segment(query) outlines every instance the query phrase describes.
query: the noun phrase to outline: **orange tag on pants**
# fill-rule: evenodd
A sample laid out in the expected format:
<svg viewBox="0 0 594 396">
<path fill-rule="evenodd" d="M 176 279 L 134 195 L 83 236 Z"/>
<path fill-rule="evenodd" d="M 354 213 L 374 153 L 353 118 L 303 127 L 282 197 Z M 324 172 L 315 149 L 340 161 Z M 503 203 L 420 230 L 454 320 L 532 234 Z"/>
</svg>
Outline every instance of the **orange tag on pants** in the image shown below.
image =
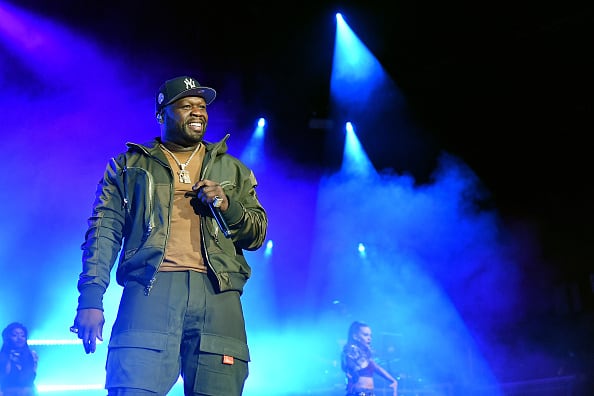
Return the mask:
<svg viewBox="0 0 594 396">
<path fill-rule="evenodd" d="M 234 364 L 234 360 L 233 356 L 223 355 L 223 364 L 233 365 Z"/>
</svg>

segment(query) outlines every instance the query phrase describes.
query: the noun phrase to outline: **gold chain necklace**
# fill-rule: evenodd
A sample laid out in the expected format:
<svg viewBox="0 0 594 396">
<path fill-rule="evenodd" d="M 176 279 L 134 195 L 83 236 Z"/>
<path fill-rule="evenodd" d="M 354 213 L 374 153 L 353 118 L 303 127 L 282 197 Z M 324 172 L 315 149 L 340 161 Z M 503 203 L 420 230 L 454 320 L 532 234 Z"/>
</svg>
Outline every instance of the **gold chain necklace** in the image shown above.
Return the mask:
<svg viewBox="0 0 594 396">
<path fill-rule="evenodd" d="M 179 176 L 179 182 L 186 184 L 190 184 L 192 183 L 189 172 L 186 168 L 190 162 L 201 146 L 201 143 L 199 143 L 185 163 L 182 164 L 176 157 L 173 153 L 162 144 L 160 144 L 160 147 L 169 154 L 170 154 L 181 170 L 178 172 Z"/>
</svg>

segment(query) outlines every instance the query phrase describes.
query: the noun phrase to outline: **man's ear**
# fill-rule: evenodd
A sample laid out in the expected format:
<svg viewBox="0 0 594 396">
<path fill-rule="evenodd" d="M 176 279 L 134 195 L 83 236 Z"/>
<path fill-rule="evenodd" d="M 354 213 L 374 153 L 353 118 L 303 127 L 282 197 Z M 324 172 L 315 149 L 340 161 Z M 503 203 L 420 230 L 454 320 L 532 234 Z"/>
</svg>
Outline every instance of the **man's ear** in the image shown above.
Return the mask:
<svg viewBox="0 0 594 396">
<path fill-rule="evenodd" d="M 156 118 L 158 122 L 158 123 L 163 124 L 164 120 L 163 121 L 163 116 L 162 111 L 156 114 Z"/>
</svg>

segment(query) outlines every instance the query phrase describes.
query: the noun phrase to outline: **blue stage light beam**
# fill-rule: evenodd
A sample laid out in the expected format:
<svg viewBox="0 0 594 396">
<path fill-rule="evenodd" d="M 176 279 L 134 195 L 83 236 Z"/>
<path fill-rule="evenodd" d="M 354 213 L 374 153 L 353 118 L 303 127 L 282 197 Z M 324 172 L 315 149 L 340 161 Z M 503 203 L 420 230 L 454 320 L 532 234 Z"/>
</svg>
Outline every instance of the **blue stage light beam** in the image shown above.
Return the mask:
<svg viewBox="0 0 594 396">
<path fill-rule="evenodd" d="M 274 244 L 272 240 L 269 240 L 266 244 L 264 252 L 264 256 L 266 257 L 270 257 L 272 255 L 273 251 Z"/>
<path fill-rule="evenodd" d="M 361 41 L 346 23 L 341 14 L 336 14 L 337 25 L 332 70 L 330 85 L 331 97 L 335 105 L 339 105 L 339 110 L 350 118 L 351 114 L 356 114 L 357 107 L 364 106 L 367 110 L 373 102 L 373 96 L 378 87 L 382 86 L 387 78 L 380 63 Z"/>
<path fill-rule="evenodd" d="M 244 163 L 255 171 L 262 168 L 265 163 L 264 146 L 267 123 L 265 118 L 261 117 L 256 121 L 256 125 L 252 134 L 249 140 L 240 156 L 240 158 Z"/>
<path fill-rule="evenodd" d="M 353 177 L 364 178 L 364 179 L 376 177 L 377 173 L 374 168 L 368 156 L 360 142 L 356 134 L 354 126 L 350 121 L 345 124 L 345 139 L 341 172 L 344 176 Z"/>
<path fill-rule="evenodd" d="M 364 259 L 365 258 L 367 257 L 365 244 L 363 243 L 359 243 L 358 246 L 358 250 L 360 257 Z"/>
</svg>

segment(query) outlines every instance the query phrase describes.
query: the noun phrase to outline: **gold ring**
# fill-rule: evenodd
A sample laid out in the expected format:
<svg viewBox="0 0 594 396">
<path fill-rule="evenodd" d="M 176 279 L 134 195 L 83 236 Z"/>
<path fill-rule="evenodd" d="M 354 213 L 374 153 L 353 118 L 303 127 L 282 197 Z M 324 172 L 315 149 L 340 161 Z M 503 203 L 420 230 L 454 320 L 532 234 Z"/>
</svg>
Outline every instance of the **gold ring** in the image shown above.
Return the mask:
<svg viewBox="0 0 594 396">
<path fill-rule="evenodd" d="M 220 196 L 215 196 L 213 202 L 213 207 L 217 208 L 221 206 L 223 202 L 223 198 L 218 197 Z"/>
<path fill-rule="evenodd" d="M 79 329 L 74 326 L 71 326 L 69 330 L 70 330 L 70 332 L 74 333 L 78 333 Z"/>
</svg>

